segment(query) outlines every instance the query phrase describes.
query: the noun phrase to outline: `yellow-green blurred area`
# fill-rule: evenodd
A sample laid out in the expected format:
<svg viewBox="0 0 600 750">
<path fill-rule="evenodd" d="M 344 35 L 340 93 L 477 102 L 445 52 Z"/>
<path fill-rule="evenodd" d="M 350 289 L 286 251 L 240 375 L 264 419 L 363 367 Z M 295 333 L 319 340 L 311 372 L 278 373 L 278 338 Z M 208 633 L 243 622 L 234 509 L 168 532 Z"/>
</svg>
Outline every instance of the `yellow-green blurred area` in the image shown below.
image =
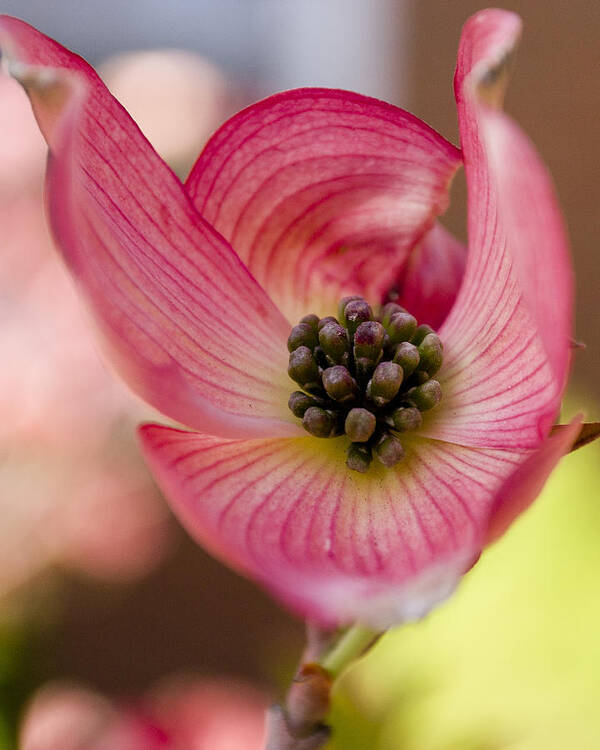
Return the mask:
<svg viewBox="0 0 600 750">
<path fill-rule="evenodd" d="M 600 746 L 600 445 L 594 444 L 565 457 L 534 506 L 482 558 L 464 580 L 455 596 L 423 622 L 391 631 L 341 683 L 334 709 L 337 738 L 328 746 L 333 750 L 495 750 L 502 747 L 517 750 L 593 750 Z"/>
</svg>

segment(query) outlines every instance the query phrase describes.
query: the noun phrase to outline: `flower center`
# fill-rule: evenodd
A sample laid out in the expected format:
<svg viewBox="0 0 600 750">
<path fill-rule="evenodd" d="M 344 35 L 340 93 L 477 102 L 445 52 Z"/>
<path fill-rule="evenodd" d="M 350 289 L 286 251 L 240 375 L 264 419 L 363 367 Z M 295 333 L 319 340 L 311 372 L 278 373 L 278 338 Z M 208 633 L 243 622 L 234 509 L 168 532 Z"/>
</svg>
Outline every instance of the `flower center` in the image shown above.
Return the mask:
<svg viewBox="0 0 600 750">
<path fill-rule="evenodd" d="M 422 413 L 436 406 L 442 398 L 440 383 L 432 378 L 442 365 L 442 344 L 435 332 L 427 325 L 418 325 L 416 319 L 397 303 L 388 303 L 381 308 L 379 316 L 374 316 L 371 307 L 361 296 L 344 297 L 338 307 L 338 318 L 307 315 L 292 330 L 288 339 L 289 359 L 288 375 L 303 389 L 292 393 L 287 405 L 311 435 L 322 438 L 335 437 L 346 434 L 350 441 L 346 462 L 349 469 L 366 472 L 375 456 L 386 467 L 392 467 L 404 457 L 400 435 L 416 429 L 422 424 Z"/>
</svg>

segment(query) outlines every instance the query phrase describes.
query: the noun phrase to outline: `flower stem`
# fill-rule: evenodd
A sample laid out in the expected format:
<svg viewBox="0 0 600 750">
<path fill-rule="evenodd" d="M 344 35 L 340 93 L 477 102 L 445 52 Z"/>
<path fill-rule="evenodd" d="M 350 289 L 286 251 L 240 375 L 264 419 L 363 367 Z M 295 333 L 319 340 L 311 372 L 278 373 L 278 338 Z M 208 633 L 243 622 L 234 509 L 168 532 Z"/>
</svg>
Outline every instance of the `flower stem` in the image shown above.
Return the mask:
<svg viewBox="0 0 600 750">
<path fill-rule="evenodd" d="M 328 672 L 332 680 L 335 680 L 350 663 L 362 655 L 371 644 L 379 637 L 380 633 L 357 624 L 347 630 L 328 652 L 319 660 L 320 665 Z"/>
<path fill-rule="evenodd" d="M 287 696 L 284 707 L 273 706 L 268 713 L 266 750 L 317 750 L 325 744 L 331 732 L 325 721 L 330 705 L 331 685 L 353 661 L 358 658 L 373 644 L 380 634 L 361 625 L 354 625 L 333 640 L 326 632 L 313 628 L 308 629 L 308 644 Z"/>
</svg>

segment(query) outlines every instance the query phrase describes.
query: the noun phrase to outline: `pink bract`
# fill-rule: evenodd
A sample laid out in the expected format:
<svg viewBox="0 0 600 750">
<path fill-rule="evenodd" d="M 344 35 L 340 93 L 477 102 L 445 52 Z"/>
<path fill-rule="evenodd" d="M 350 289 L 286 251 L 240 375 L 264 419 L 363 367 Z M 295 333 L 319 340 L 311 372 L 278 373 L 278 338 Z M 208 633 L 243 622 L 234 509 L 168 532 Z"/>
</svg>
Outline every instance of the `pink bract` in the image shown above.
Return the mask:
<svg viewBox="0 0 600 750">
<path fill-rule="evenodd" d="M 206 548 L 264 585 L 302 615 L 327 625 L 360 621 L 379 627 L 420 616 L 449 593 L 492 535 L 498 534 L 532 501 L 553 467 L 577 437 L 578 422 L 552 433 L 569 369 L 572 296 L 572 276 L 564 230 L 548 175 L 527 138 L 500 110 L 507 58 L 520 34 L 520 18 L 509 12 L 486 9 L 467 21 L 460 45 L 455 82 L 462 153 L 417 118 L 391 105 L 345 91 L 303 89 L 277 94 L 238 113 L 214 134 L 182 187 L 86 63 L 18 19 L 2 18 L 0 38 L 12 74 L 25 85 L 51 153 L 47 178 L 50 218 L 60 249 L 89 302 L 114 362 L 131 386 L 157 408 L 198 433 L 147 424 L 140 432 L 147 460 L 182 521 Z M 439 376 L 445 399 L 405 443 L 406 459 L 393 470 L 371 469 L 365 476 L 346 470 L 343 439 L 321 440 L 306 435 L 285 405 L 293 385 L 286 374 L 289 325 L 306 313 L 332 314 L 340 296 L 358 292 L 376 306 L 392 288 L 425 321 L 438 326 L 446 355 Z M 434 222 L 447 205 L 449 184 L 463 157 L 468 186 L 468 252 Z"/>
</svg>

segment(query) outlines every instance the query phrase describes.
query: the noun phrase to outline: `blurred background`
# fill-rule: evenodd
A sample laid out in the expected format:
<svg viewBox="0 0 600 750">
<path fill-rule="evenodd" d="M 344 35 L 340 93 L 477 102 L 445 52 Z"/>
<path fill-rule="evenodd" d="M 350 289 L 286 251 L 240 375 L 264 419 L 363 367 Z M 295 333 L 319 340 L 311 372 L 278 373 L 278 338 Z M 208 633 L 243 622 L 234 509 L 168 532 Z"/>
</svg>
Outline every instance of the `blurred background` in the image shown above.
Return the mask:
<svg viewBox="0 0 600 750">
<path fill-rule="evenodd" d="M 71 285 L 51 248 L 43 219 L 42 190 L 45 150 L 19 86 L 0 77 L 0 340 L 4 349 L 0 380 L 3 419 L 0 429 L 0 750 L 16 748 L 19 731 L 24 750 L 133 750 L 164 747 L 224 750 L 260 747 L 261 710 L 288 682 L 302 645 L 303 627 L 259 590 L 205 555 L 176 525 L 141 462 L 134 440 L 135 424 L 154 416 L 105 370 Z M 538 502 L 468 575 L 457 596 L 422 623 L 390 633 L 341 683 L 334 706 L 338 750 L 457 750 L 599 748 L 600 648 L 597 637 L 600 607 L 600 449 L 594 446 L 565 459 Z M 116 0 L 1 0 L 0 10 L 25 19 L 92 61 L 156 147 L 183 178 L 212 130 L 241 106 L 274 91 L 300 85 L 337 86 L 380 97 L 411 110 L 457 144 L 452 78 L 462 23 L 483 4 L 462 0 L 196 0 L 120 2 Z M 570 230 L 577 277 L 577 336 L 588 348 L 577 350 L 567 416 L 582 407 L 591 419 L 600 419 L 600 298 L 599 218 L 600 5 L 592 0 L 514 2 L 495 4 L 518 11 L 526 23 L 507 99 L 507 108 L 533 139 L 552 172 Z M 459 175 L 445 222 L 459 236 L 465 237 L 465 188 Z"/>
</svg>

